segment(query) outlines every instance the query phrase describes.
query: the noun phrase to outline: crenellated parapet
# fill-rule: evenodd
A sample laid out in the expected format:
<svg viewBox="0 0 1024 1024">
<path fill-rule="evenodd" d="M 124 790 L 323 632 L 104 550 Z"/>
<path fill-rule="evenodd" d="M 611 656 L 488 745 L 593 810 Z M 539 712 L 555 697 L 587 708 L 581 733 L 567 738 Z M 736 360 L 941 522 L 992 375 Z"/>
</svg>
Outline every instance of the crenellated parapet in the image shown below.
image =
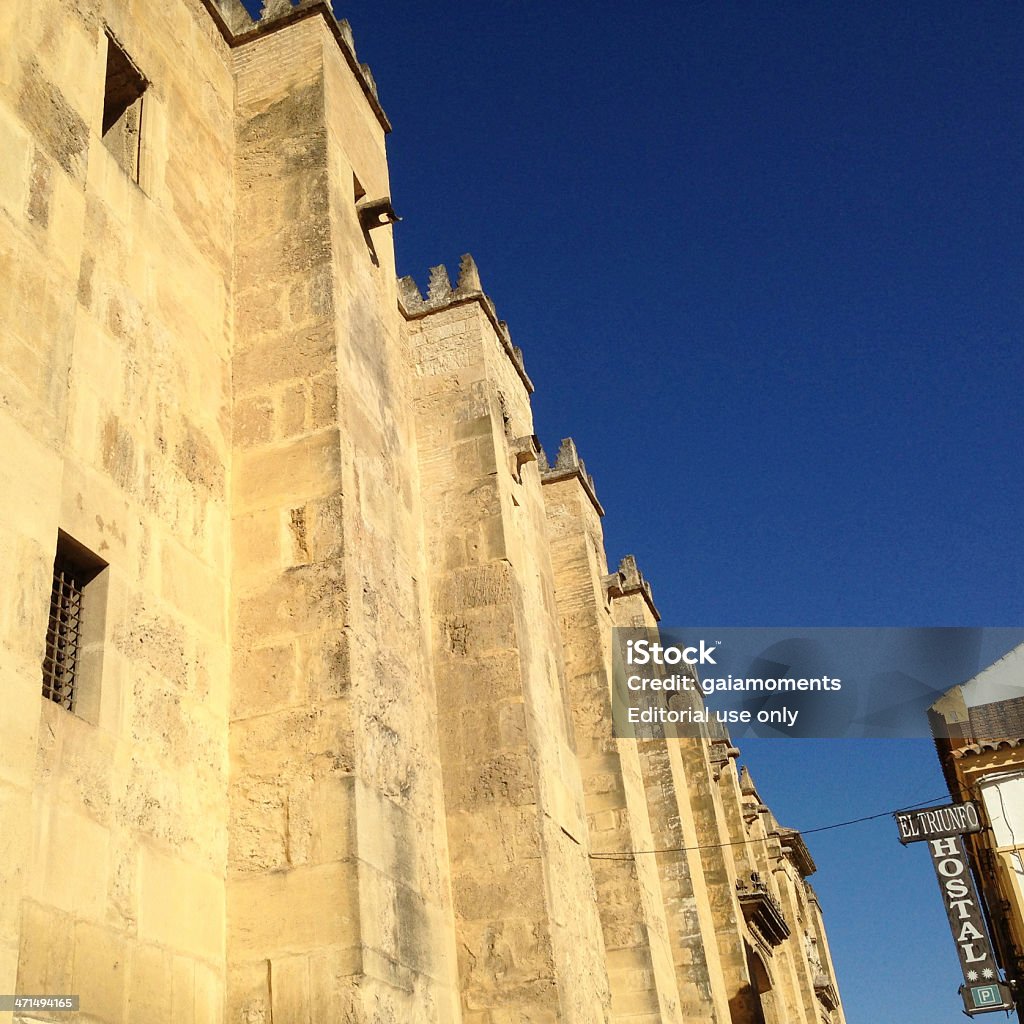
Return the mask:
<svg viewBox="0 0 1024 1024">
<path fill-rule="evenodd" d="M 534 386 L 526 372 L 522 350 L 513 344 L 507 323 L 498 317 L 494 303 L 483 290 L 478 268 L 471 254 L 464 254 L 461 258 L 457 283 L 453 288 L 446 266 L 442 264 L 429 268 L 427 296 L 423 295 L 414 278 L 410 276 L 401 277 L 398 282 L 399 304 L 402 314 L 409 320 L 418 319 L 454 306 L 475 302 L 481 306 L 493 326 L 502 347 L 507 354 L 528 392 L 533 394 Z"/>
<path fill-rule="evenodd" d="M 635 594 L 639 594 L 643 597 L 656 621 L 660 621 L 661 617 L 653 601 L 653 596 L 651 586 L 638 568 L 635 556 L 627 555 L 622 558 L 617 572 L 607 575 L 604 580 L 604 588 L 610 600 Z"/>
<path fill-rule="evenodd" d="M 493 303 L 483 291 L 478 268 L 471 254 L 464 254 L 461 258 L 457 284 L 453 289 L 446 265 L 440 264 L 428 270 L 428 290 L 425 298 L 413 277 L 405 276 L 398 280 L 399 297 L 403 313 L 410 318 L 428 314 L 469 299 L 480 299 L 497 321 Z"/>
<path fill-rule="evenodd" d="M 599 516 L 604 516 L 604 510 L 597 498 L 593 477 L 589 474 L 572 438 L 563 438 L 554 465 L 550 464 L 543 450 L 539 451 L 538 458 L 542 484 L 548 484 L 572 478 L 578 479 L 583 489 Z"/>
<path fill-rule="evenodd" d="M 231 47 L 246 44 L 261 36 L 310 17 L 322 17 L 327 25 L 382 127 L 386 133 L 391 132 L 391 125 L 379 101 L 377 86 L 369 65 L 358 61 L 353 33 L 349 21 L 335 17 L 329 0 L 265 0 L 258 18 L 254 19 L 239 0 L 202 0 L 224 38 Z"/>
<path fill-rule="evenodd" d="M 203 0 L 224 35 L 226 28 L 232 35 L 252 30 L 255 22 L 240 0 Z"/>
</svg>

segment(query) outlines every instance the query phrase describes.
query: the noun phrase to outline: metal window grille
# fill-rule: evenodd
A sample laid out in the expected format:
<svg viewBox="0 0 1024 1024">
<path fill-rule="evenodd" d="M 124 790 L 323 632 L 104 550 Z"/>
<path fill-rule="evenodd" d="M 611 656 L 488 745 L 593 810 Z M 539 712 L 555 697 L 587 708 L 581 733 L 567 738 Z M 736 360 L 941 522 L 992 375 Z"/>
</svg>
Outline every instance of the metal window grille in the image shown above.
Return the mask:
<svg viewBox="0 0 1024 1024">
<path fill-rule="evenodd" d="M 81 574 L 58 556 L 54 566 L 45 654 L 43 665 L 42 695 L 70 711 L 73 705 L 82 628 L 82 602 L 84 585 Z"/>
</svg>

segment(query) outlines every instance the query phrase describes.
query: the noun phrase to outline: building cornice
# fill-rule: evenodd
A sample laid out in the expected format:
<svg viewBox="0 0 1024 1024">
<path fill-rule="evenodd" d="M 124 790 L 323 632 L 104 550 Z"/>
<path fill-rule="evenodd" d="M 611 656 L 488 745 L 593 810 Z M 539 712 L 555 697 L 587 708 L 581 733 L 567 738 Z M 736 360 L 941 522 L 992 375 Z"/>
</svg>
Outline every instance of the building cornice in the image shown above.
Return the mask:
<svg viewBox="0 0 1024 1024">
<path fill-rule="evenodd" d="M 309 18 L 320 17 L 324 20 L 385 134 L 391 133 L 392 126 L 379 101 L 376 84 L 368 64 L 358 62 L 351 27 L 347 21 L 335 19 L 328 0 L 300 0 L 294 7 L 289 0 L 267 0 L 262 17 L 258 22 L 249 19 L 251 26 L 235 28 L 226 19 L 221 7 L 213 0 L 200 0 L 229 47 L 236 48 Z"/>
</svg>

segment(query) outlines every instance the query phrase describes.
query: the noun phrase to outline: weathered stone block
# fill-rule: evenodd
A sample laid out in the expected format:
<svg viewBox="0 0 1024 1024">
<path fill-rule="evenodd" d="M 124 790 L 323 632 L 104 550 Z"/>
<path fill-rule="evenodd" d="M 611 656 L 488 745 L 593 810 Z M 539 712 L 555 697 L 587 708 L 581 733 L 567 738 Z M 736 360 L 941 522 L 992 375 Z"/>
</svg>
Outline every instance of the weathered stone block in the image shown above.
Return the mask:
<svg viewBox="0 0 1024 1024">
<path fill-rule="evenodd" d="M 229 869 L 234 874 L 285 869 L 289 864 L 289 827 L 286 788 L 277 777 L 262 778 L 247 776 L 233 784 L 230 794 L 229 847 Z"/>
<path fill-rule="evenodd" d="M 491 757 L 481 762 L 464 762 L 460 771 L 452 773 L 451 783 L 446 783 L 446 790 L 452 810 L 477 808 L 497 803 L 515 806 L 535 803 L 537 798 L 533 768 L 526 752 L 508 752 Z"/>
<path fill-rule="evenodd" d="M 0 158 L 0 205 L 12 220 L 27 209 L 29 202 L 29 185 L 31 170 L 32 149 L 27 132 L 5 108 L 0 108 Z"/>
<path fill-rule="evenodd" d="M 16 785 L 30 786 L 35 766 L 39 731 L 39 712 L 41 700 L 42 654 L 41 648 L 37 658 L 16 659 L 0 651 L 0 673 L 9 681 L 2 716 L 5 740 L 0 746 L 0 779 Z"/>
<path fill-rule="evenodd" d="M 62 800 L 74 809 L 101 825 L 109 827 L 112 816 L 112 780 L 117 743 L 111 735 L 97 729 L 74 714 L 63 712 L 57 718 L 61 734 L 60 759 L 57 782 Z"/>
<path fill-rule="evenodd" d="M 131 956 L 128 991 L 128 1024 L 172 1024 L 170 999 L 168 997 L 171 991 L 171 954 L 158 947 L 139 944 L 132 951 Z"/>
<path fill-rule="evenodd" d="M 38 63 L 31 61 L 23 66 L 21 91 L 18 101 L 18 112 L 35 137 L 66 173 L 80 183 L 84 181 L 89 136 L 85 122 Z"/>
<path fill-rule="evenodd" d="M 322 706 L 305 707 L 236 722 L 231 735 L 231 754 L 233 767 L 239 772 L 260 770 L 273 765 L 277 771 L 295 771 L 300 766 L 317 776 L 347 772 L 353 768 L 355 746 L 349 712 L 345 701 L 334 701 Z"/>
<path fill-rule="evenodd" d="M 231 879 L 228 883 L 228 912 L 236 955 L 241 959 L 253 957 L 272 958 L 298 954 L 325 946 L 353 947 L 359 944 L 358 883 L 355 864 L 348 862 L 298 868 L 267 875 Z"/>
<path fill-rule="evenodd" d="M 172 1020 L 177 1024 L 196 1024 L 195 1015 L 195 977 L 196 961 L 189 957 L 174 955 L 171 964 L 171 979 L 170 1004 Z"/>
<path fill-rule="evenodd" d="M 139 885 L 140 889 L 139 934 L 142 939 L 217 962 L 224 954 L 223 883 L 216 875 L 143 844 L 140 849 Z"/>
<path fill-rule="evenodd" d="M 73 969 L 75 950 L 74 935 L 75 925 L 71 916 L 49 906 L 27 900 L 22 904 L 21 941 L 17 985 L 12 991 L 30 993 L 67 993 L 73 991 Z M 66 941 L 55 942 L 53 936 L 64 936 Z"/>
<path fill-rule="evenodd" d="M 275 957 L 270 962 L 270 967 L 273 1019 L 278 1020 L 300 1022 L 311 1022 L 309 1011 L 310 996 L 309 987 L 309 967 L 307 958 L 304 954 L 290 957 Z"/>
<path fill-rule="evenodd" d="M 231 691 L 231 718 L 236 719 L 252 717 L 295 705 L 306 693 L 306 688 L 299 676 L 294 644 L 286 642 L 273 646 L 251 648 L 240 652 L 239 661 L 234 670 Z"/>
<path fill-rule="evenodd" d="M 316 497 L 326 496 L 337 488 L 340 477 L 340 439 L 337 430 L 329 429 L 309 437 L 268 449 L 239 454 L 233 475 L 234 497 L 240 512 L 290 503 L 295 506 Z"/>
<path fill-rule="evenodd" d="M 248 576 L 279 571 L 284 564 L 281 546 L 282 534 L 280 510 L 276 506 L 237 517 L 233 520 L 231 534 L 233 569 L 233 579 L 236 583 L 236 601 L 239 593 L 244 594 L 245 588 L 237 584 Z"/>
<path fill-rule="evenodd" d="M 194 980 L 194 1008 L 195 1024 L 224 1024 L 224 974 L 222 969 L 215 970 L 205 963 L 199 961 L 195 962 Z"/>
<path fill-rule="evenodd" d="M 0 947 L 17 947 L 19 937 L 22 890 L 26 874 L 25 861 L 31 846 L 32 827 L 31 798 L 29 789 L 0 784 L 0 821 L 5 822 L 5 827 L 0 830 L 0 870 L 6 882 L 0 889 Z"/>
<path fill-rule="evenodd" d="M 125 936 L 102 927 L 78 921 L 74 927 L 74 959 L 71 990 L 80 996 L 82 1006 L 91 1016 L 106 1021 L 120 1021 L 124 1019 L 128 970 L 128 944 Z"/>
<path fill-rule="evenodd" d="M 44 803 L 40 800 L 37 804 L 34 855 L 35 867 L 30 877 L 29 895 L 41 904 L 47 904 L 90 920 L 103 921 L 106 908 L 109 862 L 109 831 L 90 818 L 52 802 Z"/>
<path fill-rule="evenodd" d="M 315 864 L 324 864 L 352 859 L 355 851 L 354 779 L 350 776 L 321 779 L 313 784 L 312 795 L 312 822 L 313 834 L 310 861 Z"/>
<path fill-rule="evenodd" d="M 310 996 L 309 1011 L 310 1021 L 335 1021 L 358 1020 L 358 985 L 362 985 L 363 960 L 360 947 L 334 947 L 312 951 L 308 957 Z"/>
<path fill-rule="evenodd" d="M 237 617 L 237 628 L 241 636 L 253 639 L 287 638 L 317 631 L 329 623 L 336 628 L 342 627 L 346 620 L 347 592 L 343 568 L 333 561 L 306 566 L 297 566 L 284 575 L 269 579 L 261 591 L 240 600 Z"/>
<path fill-rule="evenodd" d="M 270 965 L 266 959 L 243 963 L 236 958 L 229 968 L 227 981 L 226 1020 L 232 1024 L 271 1024 Z"/>
<path fill-rule="evenodd" d="M 352 670 L 348 636 L 335 627 L 301 637 L 297 642 L 300 675 L 306 682 L 310 696 L 315 700 L 328 701 L 348 696 L 352 681 Z"/>
<path fill-rule="evenodd" d="M 266 395 L 257 395 L 240 399 L 235 404 L 233 415 L 233 443 L 240 448 L 260 446 L 271 440 L 274 434 L 274 404 L 271 398 Z"/>
</svg>

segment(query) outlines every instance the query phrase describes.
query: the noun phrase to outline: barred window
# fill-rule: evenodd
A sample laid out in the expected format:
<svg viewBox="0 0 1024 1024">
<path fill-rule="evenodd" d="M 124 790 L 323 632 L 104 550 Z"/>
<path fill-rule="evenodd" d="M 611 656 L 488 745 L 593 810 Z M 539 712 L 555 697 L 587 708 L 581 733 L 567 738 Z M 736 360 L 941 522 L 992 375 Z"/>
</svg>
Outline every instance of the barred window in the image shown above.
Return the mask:
<svg viewBox="0 0 1024 1024">
<path fill-rule="evenodd" d="M 107 564 L 61 531 L 59 533 L 53 573 L 43 669 L 42 692 L 44 697 L 71 711 L 76 709 L 77 688 L 85 636 L 87 610 L 86 589 Z"/>
</svg>

